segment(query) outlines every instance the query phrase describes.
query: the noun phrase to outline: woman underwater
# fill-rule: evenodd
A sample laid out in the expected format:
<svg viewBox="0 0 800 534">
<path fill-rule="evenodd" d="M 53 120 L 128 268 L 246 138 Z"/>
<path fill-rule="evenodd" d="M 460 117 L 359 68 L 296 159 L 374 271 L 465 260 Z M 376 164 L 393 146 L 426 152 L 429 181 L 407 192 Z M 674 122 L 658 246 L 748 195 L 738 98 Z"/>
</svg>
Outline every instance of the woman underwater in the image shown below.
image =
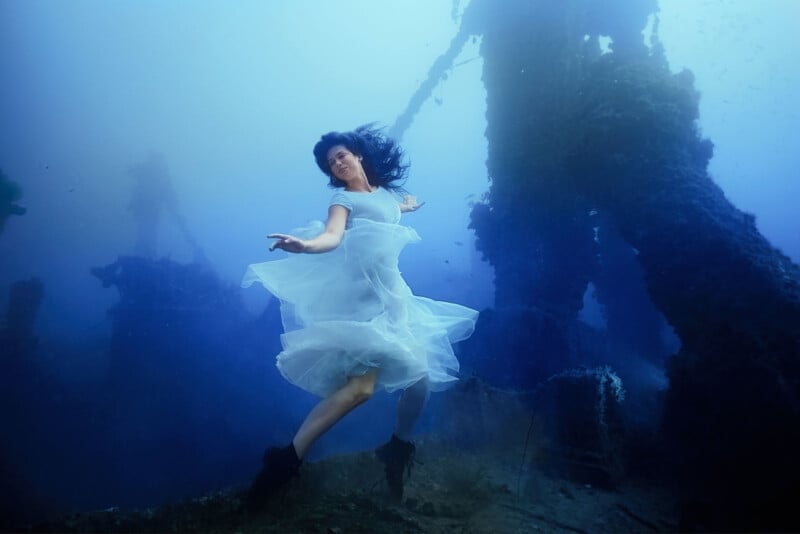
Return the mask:
<svg viewBox="0 0 800 534">
<path fill-rule="evenodd" d="M 401 213 L 414 212 L 422 206 L 412 195 L 397 201 L 407 170 L 400 147 L 374 127 L 363 126 L 352 132 L 324 134 L 313 150 L 318 167 L 329 177 L 330 185 L 337 190 L 330 202 L 326 225 L 319 222 L 290 234 L 269 234 L 275 240 L 269 250 L 281 249 L 293 254 L 285 259 L 250 265 L 242 281 L 243 287 L 258 282 L 279 299 L 285 332 L 281 337 L 283 350 L 277 357 L 277 366 L 287 381 L 323 398 L 306 417 L 289 446 L 266 449 L 263 466 L 247 494 L 250 507 L 258 507 L 297 474 L 303 458 L 314 442 L 349 412 L 369 399 L 375 390 L 403 391 L 398 402 L 395 428 L 390 440 L 375 451 L 384 468 L 391 495 L 399 501 L 403 493 L 403 473 L 413 460 L 415 448 L 410 439 L 412 429 L 427 400 L 430 391 L 443 390 L 455 381 L 459 365 L 451 345 L 472 335 L 478 312 L 459 305 L 415 296 L 398 271 L 398 256 L 406 244 L 420 240 L 415 230 L 399 224 Z"/>
</svg>

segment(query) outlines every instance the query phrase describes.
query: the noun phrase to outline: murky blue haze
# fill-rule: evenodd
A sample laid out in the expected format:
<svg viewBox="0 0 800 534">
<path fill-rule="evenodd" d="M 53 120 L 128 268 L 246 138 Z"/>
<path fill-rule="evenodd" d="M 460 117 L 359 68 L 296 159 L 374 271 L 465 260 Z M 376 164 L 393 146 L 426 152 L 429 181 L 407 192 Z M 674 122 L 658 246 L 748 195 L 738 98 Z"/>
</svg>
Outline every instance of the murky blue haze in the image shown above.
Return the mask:
<svg viewBox="0 0 800 534">
<path fill-rule="evenodd" d="M 168 435 L 170 454 L 123 458 L 125 436 L 148 426 L 107 417 L 116 425 L 108 442 L 89 419 L 109 372 L 110 309 L 120 299 L 117 289 L 105 287 L 89 271 L 136 252 L 137 224 L 130 208 L 136 194 L 132 169 L 160 153 L 175 195 L 157 227 L 155 255 L 188 264 L 201 254 L 223 283 L 237 286 L 247 264 L 272 259 L 266 233 L 285 231 L 325 216 L 330 192 L 310 153 L 320 134 L 374 122 L 390 127 L 458 29 L 452 1 L 198 1 L 0 0 L 0 169 L 21 187 L 26 214 L 9 218 L 0 237 L 0 310 L 8 306 L 7 288 L 16 281 L 38 277 L 45 292 L 35 323 L 35 365 L 45 377 L 39 386 L 21 390 L 41 397 L 29 410 L 7 405 L 2 452 L 36 495 L 65 508 L 147 505 L 247 480 L 253 460 L 269 441 L 285 441 L 315 399 L 282 382 L 272 367 L 274 353 L 263 354 L 263 363 L 247 360 L 256 377 L 229 371 L 235 413 L 226 413 L 225 397 L 208 401 L 210 419 L 194 421 L 205 441 L 197 444 L 192 435 Z M 701 129 L 716 145 L 709 172 L 736 206 L 755 215 L 760 232 L 796 262 L 800 261 L 800 196 L 797 92 L 800 82 L 795 30 L 800 4 L 794 0 L 661 0 L 659 33 L 672 70 L 692 69 L 701 95 Z M 407 188 L 427 205 L 404 218 L 424 239 L 404 252 L 400 267 L 415 293 L 483 309 L 493 304 L 493 272 L 474 249 L 469 207 L 488 189 L 485 103 L 479 38 L 466 44 L 447 77 L 437 85 L 401 140 L 412 166 Z M 390 432 L 393 399 L 384 395 L 324 438 L 314 456 L 375 446 Z M 204 470 L 188 461 L 181 466 L 198 474 L 167 480 L 141 480 L 180 464 L 176 451 L 193 449 L 188 458 L 200 459 L 203 446 L 217 459 L 236 453 L 224 468 Z M 258 286 L 241 292 L 245 310 L 255 318 L 269 304 L 270 296 Z M 153 413 L 170 400 L 131 386 L 130 399 L 140 397 Z M 223 425 L 238 442 L 210 438 L 216 425 Z M 596 323 L 600 312 L 587 294 L 586 321 Z M 217 390 L 200 380 L 191 399 Z M 65 407 L 57 397 L 66 391 L 72 404 Z M 467 3 L 455 2 L 456 15 Z"/>
</svg>

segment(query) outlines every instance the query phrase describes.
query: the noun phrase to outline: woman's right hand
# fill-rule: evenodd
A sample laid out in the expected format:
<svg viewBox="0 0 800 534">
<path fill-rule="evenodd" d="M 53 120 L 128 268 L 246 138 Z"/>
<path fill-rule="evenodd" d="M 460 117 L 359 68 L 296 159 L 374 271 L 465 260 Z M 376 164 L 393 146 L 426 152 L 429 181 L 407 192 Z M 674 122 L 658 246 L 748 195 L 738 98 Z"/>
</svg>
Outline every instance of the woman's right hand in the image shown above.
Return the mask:
<svg viewBox="0 0 800 534">
<path fill-rule="evenodd" d="M 269 251 L 273 251 L 276 249 L 281 249 L 293 253 L 301 253 L 306 252 L 307 246 L 306 242 L 303 240 L 287 234 L 270 234 L 266 237 L 277 239 L 270 247 Z"/>
</svg>

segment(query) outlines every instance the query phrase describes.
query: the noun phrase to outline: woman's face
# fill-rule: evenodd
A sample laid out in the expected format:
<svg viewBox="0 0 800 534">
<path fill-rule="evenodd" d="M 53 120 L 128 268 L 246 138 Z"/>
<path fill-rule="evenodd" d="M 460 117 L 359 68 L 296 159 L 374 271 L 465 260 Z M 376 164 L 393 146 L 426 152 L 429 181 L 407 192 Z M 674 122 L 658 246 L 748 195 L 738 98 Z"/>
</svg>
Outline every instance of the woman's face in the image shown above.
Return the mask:
<svg viewBox="0 0 800 534">
<path fill-rule="evenodd" d="M 345 183 L 361 176 L 363 172 L 361 161 L 361 157 L 354 154 L 343 145 L 335 145 L 328 150 L 327 155 L 327 162 L 334 176 Z"/>
</svg>

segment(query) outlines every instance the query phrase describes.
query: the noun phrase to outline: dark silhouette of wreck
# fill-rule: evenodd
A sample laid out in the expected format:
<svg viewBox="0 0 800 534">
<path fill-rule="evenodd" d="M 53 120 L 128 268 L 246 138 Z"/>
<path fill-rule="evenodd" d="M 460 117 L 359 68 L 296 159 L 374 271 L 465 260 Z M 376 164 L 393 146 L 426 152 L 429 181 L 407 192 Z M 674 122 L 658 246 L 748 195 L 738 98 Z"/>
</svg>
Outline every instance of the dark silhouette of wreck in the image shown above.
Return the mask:
<svg viewBox="0 0 800 534">
<path fill-rule="evenodd" d="M 714 144 L 700 135 L 697 125 L 699 96 L 690 71 L 671 74 L 658 39 L 657 1 L 527 0 L 473 0 L 464 12 L 459 33 L 435 64 L 390 133 L 399 138 L 469 38 L 480 35 L 487 103 L 488 168 L 491 185 L 485 200 L 473 207 L 472 220 L 478 247 L 495 269 L 496 299 L 495 308 L 484 312 L 462 358 L 492 382 L 526 389 L 586 359 L 578 317 L 588 283 L 595 285 L 595 295 L 606 308 L 609 332 L 629 341 L 631 351 L 666 366 L 670 385 L 662 401 L 663 417 L 651 445 L 670 452 L 659 458 L 682 498 L 681 530 L 799 529 L 800 524 L 790 505 L 800 468 L 800 269 L 758 232 L 753 216 L 735 208 L 706 172 Z M 666 359 L 658 335 L 664 318 L 681 340 L 678 352 Z M 651 47 L 643 45 L 642 34 L 651 16 L 654 23 Z M 599 36 L 611 37 L 611 53 L 602 53 Z"/>
</svg>

